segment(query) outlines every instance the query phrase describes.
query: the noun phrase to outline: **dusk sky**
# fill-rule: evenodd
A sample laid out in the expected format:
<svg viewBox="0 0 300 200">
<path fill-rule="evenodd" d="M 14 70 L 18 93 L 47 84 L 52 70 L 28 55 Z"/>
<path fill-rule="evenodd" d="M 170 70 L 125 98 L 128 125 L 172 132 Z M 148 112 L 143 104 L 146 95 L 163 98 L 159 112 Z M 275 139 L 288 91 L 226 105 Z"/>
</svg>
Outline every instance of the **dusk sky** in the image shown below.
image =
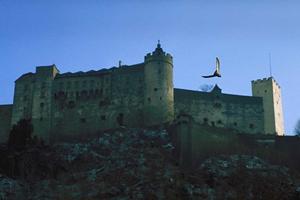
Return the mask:
<svg viewBox="0 0 300 200">
<path fill-rule="evenodd" d="M 118 65 L 119 60 L 128 65 L 142 62 L 146 53 L 153 51 L 159 38 L 164 50 L 172 55 L 174 60 L 174 87 L 196 90 L 203 84 L 218 84 L 224 93 L 244 95 L 251 95 L 251 80 L 260 79 L 269 76 L 269 52 L 271 55 L 272 75 L 281 86 L 282 92 L 286 134 L 293 135 L 295 123 L 300 117 L 300 19 L 300 1 L 254 0 L 249 1 L 231 0 L 184 1 L 180 0 L 154 0 L 148 1 L 106 0 L 71 1 L 57 0 L 46 1 L 36 0 L 0 0 L 0 104 L 11 104 L 13 100 L 14 81 L 24 73 L 35 71 L 35 66 L 55 64 L 62 73 L 69 72 L 97 70 Z M 222 78 L 208 80 L 200 77 L 206 75 L 213 71 L 216 56 L 220 57 Z"/>
</svg>

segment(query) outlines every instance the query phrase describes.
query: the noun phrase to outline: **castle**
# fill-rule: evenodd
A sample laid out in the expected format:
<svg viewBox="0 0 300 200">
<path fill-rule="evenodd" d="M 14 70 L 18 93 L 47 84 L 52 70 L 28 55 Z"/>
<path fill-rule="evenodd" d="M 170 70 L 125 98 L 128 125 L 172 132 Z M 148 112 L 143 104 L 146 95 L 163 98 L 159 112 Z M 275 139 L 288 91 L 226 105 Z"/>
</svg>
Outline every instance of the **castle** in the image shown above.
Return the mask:
<svg viewBox="0 0 300 200">
<path fill-rule="evenodd" d="M 34 129 L 34 135 L 50 142 L 66 138 L 91 134 L 105 130 L 117 128 L 121 126 L 133 127 L 152 126 L 171 122 L 181 114 L 188 114 L 197 122 L 213 126 L 233 129 L 244 133 L 284 135 L 283 117 L 280 87 L 273 78 L 252 81 L 252 96 L 245 96 L 226 94 L 222 93 L 221 89 L 216 85 L 211 92 L 204 92 L 173 88 L 173 59 L 171 55 L 164 52 L 158 42 L 155 51 L 146 55 L 142 63 L 129 66 L 125 65 L 97 71 L 70 73 L 60 73 L 55 65 L 36 67 L 36 73 L 25 73 L 15 81 L 15 87 L 13 105 L 0 105 L 0 141 L 6 141 L 10 128 L 21 119 L 31 119 Z"/>
</svg>

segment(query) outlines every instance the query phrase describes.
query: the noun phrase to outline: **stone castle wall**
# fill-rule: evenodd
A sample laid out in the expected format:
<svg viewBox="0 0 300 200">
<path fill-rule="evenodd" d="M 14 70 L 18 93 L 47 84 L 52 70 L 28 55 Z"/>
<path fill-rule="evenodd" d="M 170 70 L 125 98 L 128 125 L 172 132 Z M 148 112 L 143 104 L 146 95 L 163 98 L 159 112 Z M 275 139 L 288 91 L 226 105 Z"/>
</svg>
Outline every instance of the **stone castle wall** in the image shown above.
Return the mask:
<svg viewBox="0 0 300 200">
<path fill-rule="evenodd" d="M 142 63 L 137 65 L 110 69 L 97 72 L 70 74 L 62 74 L 57 76 L 54 81 L 54 85 L 53 94 L 54 98 L 52 108 L 52 135 L 57 139 L 64 137 L 72 137 L 78 135 L 83 132 L 86 134 L 91 134 L 98 131 L 117 128 L 123 125 L 133 127 L 143 125 L 143 115 L 144 87 L 144 67 Z"/>
<path fill-rule="evenodd" d="M 223 94 L 220 90 L 209 92 L 203 92 L 180 89 L 174 89 L 175 105 L 175 116 L 182 114 L 187 114 L 191 115 L 194 121 L 201 124 L 206 124 L 211 126 L 234 129 L 241 132 L 250 133 L 264 133 L 263 110 L 262 98 L 258 97 L 253 97 L 233 95 Z"/>
</svg>

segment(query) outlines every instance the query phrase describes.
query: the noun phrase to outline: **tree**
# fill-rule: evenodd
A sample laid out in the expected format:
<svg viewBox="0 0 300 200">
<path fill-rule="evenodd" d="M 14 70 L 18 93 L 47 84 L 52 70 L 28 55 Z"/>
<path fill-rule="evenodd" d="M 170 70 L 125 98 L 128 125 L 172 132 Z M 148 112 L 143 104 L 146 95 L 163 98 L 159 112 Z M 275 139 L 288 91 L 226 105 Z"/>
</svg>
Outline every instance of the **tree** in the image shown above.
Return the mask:
<svg viewBox="0 0 300 200">
<path fill-rule="evenodd" d="M 24 148 L 26 144 L 31 141 L 32 138 L 33 126 L 30 119 L 21 119 L 17 124 L 13 126 L 9 136 L 8 142 L 8 146 L 11 147 L 18 149 L 20 149 Z"/>
<path fill-rule="evenodd" d="M 300 119 L 299 119 L 296 124 L 295 129 L 295 134 L 298 136 L 300 136 Z"/>
<path fill-rule="evenodd" d="M 204 84 L 199 87 L 200 91 L 205 92 L 209 92 L 213 89 L 214 85 Z"/>
</svg>

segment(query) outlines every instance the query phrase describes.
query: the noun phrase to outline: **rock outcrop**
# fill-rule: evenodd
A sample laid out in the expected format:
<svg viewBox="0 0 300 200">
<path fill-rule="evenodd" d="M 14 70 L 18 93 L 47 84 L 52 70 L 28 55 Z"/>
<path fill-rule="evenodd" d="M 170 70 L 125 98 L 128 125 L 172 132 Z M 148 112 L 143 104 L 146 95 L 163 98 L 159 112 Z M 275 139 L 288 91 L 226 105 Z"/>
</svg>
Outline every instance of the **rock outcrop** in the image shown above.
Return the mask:
<svg viewBox="0 0 300 200">
<path fill-rule="evenodd" d="M 180 168 L 174 153 L 174 147 L 166 130 L 123 129 L 111 132 L 107 132 L 81 143 L 62 143 L 51 146 L 30 146 L 21 151 L 13 152 L 2 146 L 0 162 L 1 175 L 0 180 L 0 199 L 133 199 L 291 199 L 299 197 L 296 178 L 292 176 L 290 170 L 284 167 L 271 165 L 257 157 L 245 155 L 218 156 L 205 159 L 200 166 L 189 172 Z"/>
</svg>

